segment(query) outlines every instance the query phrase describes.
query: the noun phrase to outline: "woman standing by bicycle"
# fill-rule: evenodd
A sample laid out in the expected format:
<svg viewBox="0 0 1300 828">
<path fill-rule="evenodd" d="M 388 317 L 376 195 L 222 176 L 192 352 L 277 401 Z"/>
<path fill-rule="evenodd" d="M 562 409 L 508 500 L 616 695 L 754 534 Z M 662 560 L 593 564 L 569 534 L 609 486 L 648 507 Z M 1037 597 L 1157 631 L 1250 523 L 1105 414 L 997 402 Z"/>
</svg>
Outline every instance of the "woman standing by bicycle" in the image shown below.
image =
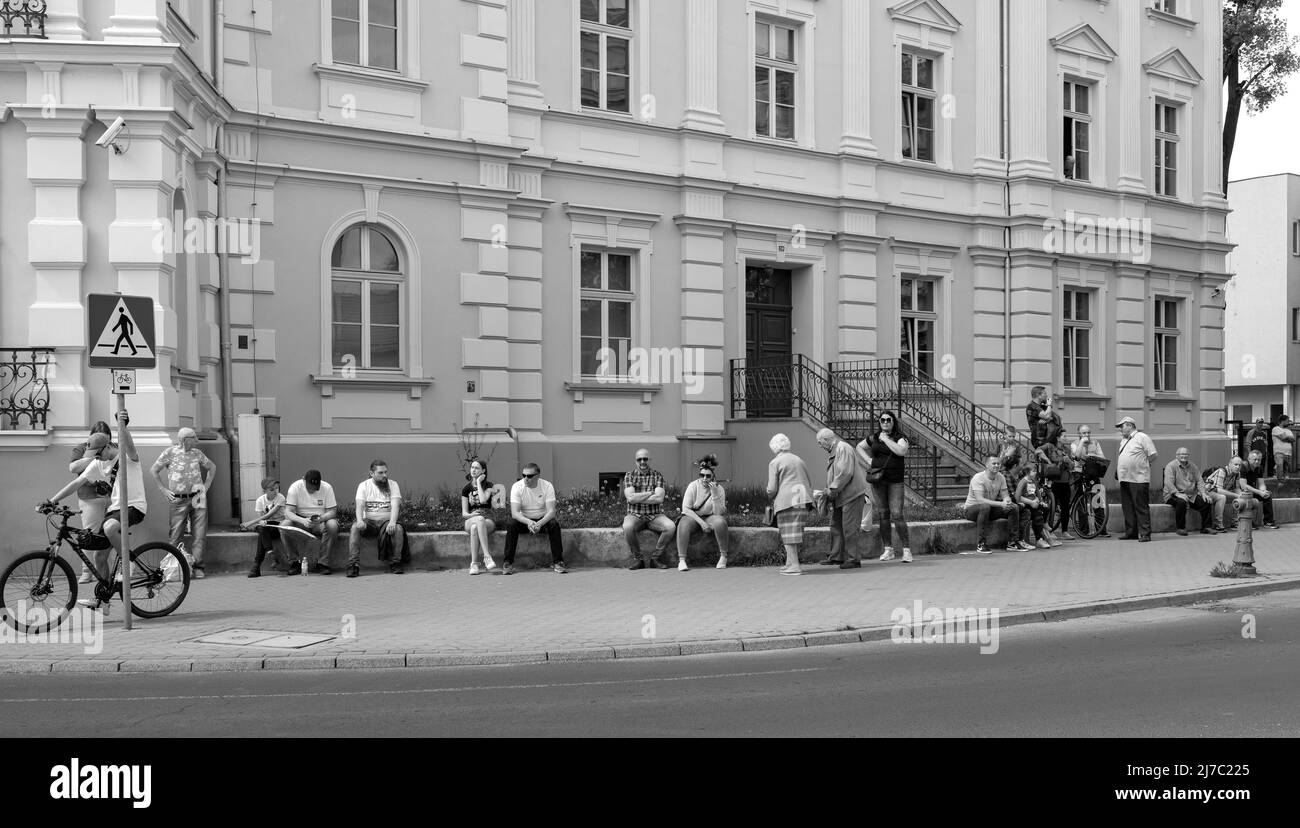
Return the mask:
<svg viewBox="0 0 1300 828">
<path fill-rule="evenodd" d="M 899 542 L 902 546 L 902 563 L 913 563 L 908 527 L 904 511 L 905 456 L 909 448 L 908 442 L 903 434 L 897 413 L 886 409 L 878 417 L 879 430 L 868 435 L 856 448 L 858 456 L 868 467 L 868 493 L 884 550 L 879 561 L 888 562 L 895 559 L 894 549 L 891 543 L 891 520 Z"/>
<path fill-rule="evenodd" d="M 1078 428 L 1078 439 L 1072 443 L 1070 449 L 1072 460 L 1073 488 L 1080 489 L 1084 487 L 1101 486 L 1100 498 L 1103 504 L 1107 498 L 1104 483 L 1100 480 L 1091 480 L 1084 477 L 1084 470 L 1086 459 L 1092 457 L 1106 459 L 1103 451 L 1100 442 L 1092 438 L 1091 426 L 1083 425 Z M 1103 521 L 1098 536 L 1107 537 L 1109 534 Z"/>
<path fill-rule="evenodd" d="M 1063 428 L 1059 415 L 1049 407 L 1043 412 L 1049 416 L 1044 417 L 1041 426 L 1042 441 L 1037 450 L 1042 476 L 1049 481 L 1057 513 L 1056 519 L 1049 515 L 1048 522 L 1059 526 L 1058 538 L 1065 540 L 1075 540 L 1074 536 L 1069 533 L 1069 508 L 1072 491 L 1070 479 L 1070 458 L 1059 443 Z"/>
</svg>

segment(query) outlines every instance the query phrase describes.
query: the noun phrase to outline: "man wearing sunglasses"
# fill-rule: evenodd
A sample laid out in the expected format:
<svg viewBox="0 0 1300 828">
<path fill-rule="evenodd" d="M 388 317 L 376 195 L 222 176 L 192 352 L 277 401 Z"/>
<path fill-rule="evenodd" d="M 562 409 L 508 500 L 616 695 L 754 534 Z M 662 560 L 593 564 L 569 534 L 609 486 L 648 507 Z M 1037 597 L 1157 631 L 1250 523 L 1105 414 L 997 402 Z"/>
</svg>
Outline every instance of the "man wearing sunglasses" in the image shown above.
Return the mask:
<svg viewBox="0 0 1300 828">
<path fill-rule="evenodd" d="M 534 535 L 545 532 L 549 540 L 553 571 L 560 574 L 568 573 L 563 557 L 561 526 L 556 518 L 557 500 L 553 485 L 540 477 L 540 467 L 535 463 L 528 463 L 521 470 L 522 479 L 511 486 L 510 499 L 511 518 L 507 524 L 503 566 L 502 571 L 505 576 L 515 574 L 514 563 L 518 538 L 525 530 Z"/>
<path fill-rule="evenodd" d="M 635 459 L 636 467 L 624 476 L 622 487 L 628 506 L 622 527 L 632 560 L 629 570 L 638 570 L 648 568 L 668 569 L 668 565 L 662 559 L 665 551 L 674 540 L 676 529 L 675 524 L 663 514 L 662 507 L 665 498 L 666 486 L 662 475 L 650 467 L 650 455 L 645 448 L 637 450 Z M 654 556 L 645 560 L 640 553 L 638 533 L 646 528 L 658 535 Z"/>
</svg>

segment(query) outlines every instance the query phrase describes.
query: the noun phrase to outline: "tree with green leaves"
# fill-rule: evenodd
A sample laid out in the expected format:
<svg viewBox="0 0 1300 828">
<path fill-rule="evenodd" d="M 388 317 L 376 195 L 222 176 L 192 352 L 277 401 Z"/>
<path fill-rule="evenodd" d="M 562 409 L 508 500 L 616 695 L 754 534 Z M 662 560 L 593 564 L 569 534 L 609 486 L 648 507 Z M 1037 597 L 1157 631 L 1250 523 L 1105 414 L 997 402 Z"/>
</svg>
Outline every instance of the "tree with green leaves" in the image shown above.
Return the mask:
<svg viewBox="0 0 1300 828">
<path fill-rule="evenodd" d="M 1223 67 L 1227 98 L 1223 137 L 1223 192 L 1227 192 L 1230 166 L 1242 105 L 1252 114 L 1263 111 L 1286 91 L 1286 78 L 1300 67 L 1300 57 L 1297 53 L 1298 38 L 1288 36 L 1286 21 L 1278 15 L 1284 0 L 1223 0 Z"/>
</svg>

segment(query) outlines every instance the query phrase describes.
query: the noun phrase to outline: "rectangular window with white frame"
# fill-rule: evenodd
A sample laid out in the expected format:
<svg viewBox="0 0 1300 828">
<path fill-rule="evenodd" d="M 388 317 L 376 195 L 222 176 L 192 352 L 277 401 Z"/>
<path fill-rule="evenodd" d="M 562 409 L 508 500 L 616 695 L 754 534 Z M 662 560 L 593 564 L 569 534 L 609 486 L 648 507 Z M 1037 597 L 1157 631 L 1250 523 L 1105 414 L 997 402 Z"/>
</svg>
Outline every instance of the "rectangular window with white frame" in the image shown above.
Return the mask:
<svg viewBox="0 0 1300 828">
<path fill-rule="evenodd" d="M 914 274 L 903 274 L 900 283 L 900 337 L 899 356 L 911 366 L 930 376 L 934 376 L 938 317 L 937 312 L 937 281 Z"/>
<path fill-rule="evenodd" d="M 1093 330 L 1092 291 L 1067 287 L 1064 292 L 1062 319 L 1063 323 L 1063 367 L 1062 384 L 1064 388 L 1085 389 L 1091 388 L 1091 350 L 1094 339 Z"/>
<path fill-rule="evenodd" d="M 1178 15 L 1177 5 L 1177 0 L 1154 0 L 1154 9 L 1173 15 Z"/>
<path fill-rule="evenodd" d="M 902 123 L 901 145 L 903 158 L 931 163 L 935 162 L 936 116 L 937 101 L 936 80 L 936 58 L 904 50 L 901 57 Z"/>
<path fill-rule="evenodd" d="M 1294 220 L 1291 225 L 1291 254 L 1294 256 L 1300 256 L 1300 220 Z"/>
<path fill-rule="evenodd" d="M 1291 308 L 1291 342 L 1294 344 L 1300 344 L 1300 308 Z"/>
<path fill-rule="evenodd" d="M 755 25 L 755 134 L 760 137 L 792 141 L 796 139 L 797 85 L 799 67 L 797 52 L 797 28 L 759 19 Z"/>
<path fill-rule="evenodd" d="M 398 0 L 332 0 L 331 25 L 333 62 L 395 72 L 399 70 L 399 17 Z"/>
<path fill-rule="evenodd" d="M 580 253 L 579 364 L 582 377 L 591 378 L 611 376 L 624 377 L 628 375 L 630 349 L 633 343 L 633 312 L 636 295 L 633 288 L 633 254 L 585 248 Z"/>
<path fill-rule="evenodd" d="M 1093 111 L 1091 85 L 1068 79 L 1063 82 L 1063 170 L 1067 179 L 1090 182 Z"/>
<path fill-rule="evenodd" d="M 1153 323 L 1154 344 L 1153 363 L 1154 373 L 1153 390 L 1157 392 L 1170 393 L 1179 391 L 1178 376 L 1179 331 L 1180 301 L 1172 299 L 1158 297 L 1154 303 L 1154 316 Z"/>
<path fill-rule="evenodd" d="M 1180 136 L 1180 107 L 1167 102 L 1157 101 L 1155 105 L 1154 168 L 1156 194 L 1172 198 L 1178 195 L 1177 179 Z"/>
<path fill-rule="evenodd" d="M 631 19 L 630 0 L 580 0 L 580 91 L 582 108 L 621 113 L 631 113 L 632 63 L 633 33 Z"/>
</svg>

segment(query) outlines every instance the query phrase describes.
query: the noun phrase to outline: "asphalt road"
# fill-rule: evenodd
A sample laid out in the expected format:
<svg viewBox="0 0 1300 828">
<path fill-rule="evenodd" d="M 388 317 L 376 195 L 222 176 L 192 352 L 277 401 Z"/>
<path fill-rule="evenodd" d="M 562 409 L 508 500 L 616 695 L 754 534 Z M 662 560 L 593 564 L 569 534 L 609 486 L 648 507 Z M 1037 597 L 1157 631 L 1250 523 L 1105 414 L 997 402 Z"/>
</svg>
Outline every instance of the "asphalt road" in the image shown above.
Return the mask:
<svg viewBox="0 0 1300 828">
<path fill-rule="evenodd" d="M 819 736 L 1196 737 L 1300 735 L 1300 593 L 1283 592 L 1195 607 L 1165 609 L 1002 629 L 996 654 L 981 655 L 976 644 L 873 643 L 777 652 L 624 661 L 424 670 L 328 671 L 292 673 L 0 676 L 0 737 L 101 735 L 122 736 Z M 1243 637 L 1246 613 L 1253 617 L 1255 638 Z"/>
</svg>

